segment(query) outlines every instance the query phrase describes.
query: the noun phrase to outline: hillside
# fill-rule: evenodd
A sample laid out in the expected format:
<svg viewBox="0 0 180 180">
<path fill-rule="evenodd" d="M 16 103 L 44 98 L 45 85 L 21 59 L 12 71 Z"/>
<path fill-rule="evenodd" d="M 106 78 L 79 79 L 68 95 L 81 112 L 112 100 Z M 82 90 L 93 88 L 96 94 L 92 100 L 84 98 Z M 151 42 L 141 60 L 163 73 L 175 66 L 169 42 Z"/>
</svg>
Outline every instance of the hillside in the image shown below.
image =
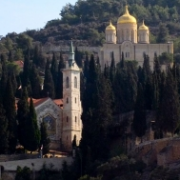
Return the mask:
<svg viewBox="0 0 180 180">
<path fill-rule="evenodd" d="M 45 27 L 39 30 L 28 30 L 23 33 L 19 34 L 13 33 L 9 34 L 1 40 L 0 48 L 0 52 L 7 52 L 13 49 L 22 49 L 22 42 L 27 40 L 31 42 L 38 42 L 43 45 L 46 44 L 67 44 L 66 41 L 72 39 L 77 40 L 80 45 L 100 46 L 104 41 L 105 37 L 104 31 L 108 23 L 110 19 L 116 25 L 117 18 L 124 12 L 123 8 L 126 3 L 126 0 L 88 0 L 84 1 L 82 0 L 78 0 L 75 5 L 68 4 L 60 10 L 61 19 L 56 19 L 50 20 L 46 23 Z M 135 16 L 138 20 L 138 24 L 142 24 L 141 23 L 144 18 L 146 24 L 150 27 L 151 35 L 151 42 L 158 42 L 158 38 L 159 26 L 163 24 L 164 28 L 165 35 L 167 36 L 167 40 L 173 40 L 175 44 L 175 52 L 178 53 L 180 38 L 179 39 L 180 31 L 180 0 L 175 0 L 171 1 L 167 0 L 127 0 L 131 14 Z"/>
</svg>

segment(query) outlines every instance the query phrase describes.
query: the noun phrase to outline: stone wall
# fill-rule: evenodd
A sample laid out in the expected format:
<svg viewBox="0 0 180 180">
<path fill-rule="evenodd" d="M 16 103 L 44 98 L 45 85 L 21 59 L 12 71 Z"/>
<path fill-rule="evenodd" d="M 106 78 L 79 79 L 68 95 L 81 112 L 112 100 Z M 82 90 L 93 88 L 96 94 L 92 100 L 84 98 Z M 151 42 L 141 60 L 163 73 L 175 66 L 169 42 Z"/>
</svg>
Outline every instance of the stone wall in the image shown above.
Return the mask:
<svg viewBox="0 0 180 180">
<path fill-rule="evenodd" d="M 43 52 L 47 53 L 48 52 L 61 52 L 59 51 L 65 52 L 69 52 L 69 46 L 62 46 L 58 45 L 60 46 L 49 44 L 51 45 L 44 45 L 42 48 Z M 77 49 L 81 51 L 94 52 L 99 53 L 101 48 L 102 47 L 98 47 L 84 46 L 76 46 L 79 48 Z"/>
<path fill-rule="evenodd" d="M 16 154 L 12 155 L 0 155 L 0 162 L 12 161 L 17 160 L 30 159 L 34 159 L 38 157 L 38 155 L 36 154 Z"/>
<path fill-rule="evenodd" d="M 163 139 L 155 140 L 146 142 L 139 145 L 135 147 L 135 148 L 131 155 L 133 154 L 137 158 L 142 160 L 147 164 L 158 163 L 156 164 L 161 166 L 161 165 L 165 166 L 170 163 L 172 163 L 178 160 L 180 160 L 180 150 L 179 152 L 180 146 L 180 138 L 165 138 Z"/>
</svg>

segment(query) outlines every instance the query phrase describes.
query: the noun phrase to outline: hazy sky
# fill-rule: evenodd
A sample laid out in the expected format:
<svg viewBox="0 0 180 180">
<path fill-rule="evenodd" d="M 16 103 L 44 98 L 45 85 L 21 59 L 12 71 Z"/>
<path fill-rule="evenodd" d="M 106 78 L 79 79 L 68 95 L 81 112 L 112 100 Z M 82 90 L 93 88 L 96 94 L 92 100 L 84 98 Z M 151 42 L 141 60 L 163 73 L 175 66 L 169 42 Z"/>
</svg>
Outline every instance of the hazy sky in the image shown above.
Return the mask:
<svg viewBox="0 0 180 180">
<path fill-rule="evenodd" d="M 44 27 L 47 21 L 54 19 L 60 18 L 59 14 L 62 7 L 66 5 L 68 3 L 70 3 L 74 5 L 77 0 L 0 0 L 0 35 L 4 36 L 8 33 L 15 32 L 19 33 L 24 31 L 28 29 L 39 29 Z"/>
</svg>

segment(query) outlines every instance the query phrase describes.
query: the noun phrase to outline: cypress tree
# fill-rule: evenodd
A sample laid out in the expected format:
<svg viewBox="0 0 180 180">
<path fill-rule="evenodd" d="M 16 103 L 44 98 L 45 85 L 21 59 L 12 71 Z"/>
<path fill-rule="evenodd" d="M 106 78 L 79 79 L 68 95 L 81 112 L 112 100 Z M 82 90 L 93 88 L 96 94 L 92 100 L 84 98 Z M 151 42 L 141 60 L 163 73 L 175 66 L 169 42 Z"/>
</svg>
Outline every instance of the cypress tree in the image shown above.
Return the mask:
<svg viewBox="0 0 180 180">
<path fill-rule="evenodd" d="M 114 53 L 113 51 L 111 55 L 111 59 L 110 72 L 110 81 L 113 82 L 115 73 L 115 64 Z"/>
<path fill-rule="evenodd" d="M 17 85 L 18 87 L 17 82 L 17 76 L 13 73 L 15 72 L 12 72 L 8 75 L 10 75 L 10 78 L 13 90 L 13 94 L 15 94 L 17 89 Z"/>
<path fill-rule="evenodd" d="M 63 97 L 63 77 L 62 70 L 65 66 L 62 54 L 62 52 L 60 52 L 60 58 L 58 66 L 57 80 L 56 85 L 56 98 L 58 99 Z"/>
<path fill-rule="evenodd" d="M 88 78 L 89 62 L 88 52 L 87 54 L 86 52 L 86 57 L 85 58 L 83 72 L 85 80 L 86 79 Z"/>
<path fill-rule="evenodd" d="M 28 97 L 27 88 L 25 88 L 27 87 L 23 88 L 22 95 L 21 99 L 19 100 L 17 105 L 18 109 L 17 112 L 18 128 L 18 138 L 21 145 L 25 146 L 26 136 L 26 129 L 25 129 L 28 116 L 29 112 Z"/>
<path fill-rule="evenodd" d="M 28 118 L 27 119 L 25 127 L 26 132 L 25 136 L 26 140 L 24 145 L 25 149 L 32 151 L 38 150 L 36 149 L 39 147 L 40 143 L 40 133 L 37 122 L 37 118 L 33 103 L 32 98 L 31 98 L 30 102 Z"/>
<path fill-rule="evenodd" d="M 1 136 L 0 141 L 0 154 L 4 154 L 8 152 L 9 143 L 8 142 L 8 120 L 7 120 L 5 112 L 3 107 L 1 103 L 0 104 L 0 138 Z"/>
<path fill-rule="evenodd" d="M 113 84 L 114 96 L 116 103 L 116 113 L 122 113 L 134 110 L 134 104 L 136 100 L 137 90 L 137 78 L 134 72 L 133 67 L 128 67 L 130 64 L 126 65 L 123 69 L 119 68 L 117 70 L 115 76 L 114 82 Z"/>
<path fill-rule="evenodd" d="M 31 65 L 30 62 L 30 58 L 29 49 L 26 53 L 24 61 L 23 72 L 22 71 L 21 76 L 22 88 L 26 87 L 28 91 L 29 96 L 31 94 L 31 90 L 30 77 L 30 69 Z"/>
<path fill-rule="evenodd" d="M 124 68 L 125 64 L 124 56 L 124 52 L 122 52 L 120 64 L 120 68 Z"/>
<path fill-rule="evenodd" d="M 0 100 L 2 103 L 4 95 L 6 89 L 7 81 L 8 77 L 7 68 L 4 55 L 1 55 L 1 61 L 2 69 L 2 73 L 0 83 Z"/>
<path fill-rule="evenodd" d="M 154 59 L 154 65 L 153 80 L 152 78 L 153 82 L 153 109 L 157 110 L 159 106 L 159 102 L 160 90 L 161 74 L 161 67 L 159 63 L 159 61 L 157 55 L 158 54 L 155 54 Z"/>
<path fill-rule="evenodd" d="M 50 139 L 48 137 L 46 124 L 43 122 L 42 121 L 40 129 L 41 135 L 41 137 L 40 144 L 43 145 L 43 154 L 47 154 L 49 151 L 49 147 Z"/>
<path fill-rule="evenodd" d="M 141 142 L 142 140 L 142 136 L 145 134 L 146 130 L 146 113 L 145 109 L 144 94 L 142 86 L 139 82 L 138 85 L 138 89 L 136 101 L 135 106 L 134 113 L 133 124 L 133 128 L 135 132 L 135 134 L 139 137 L 141 137 Z"/>
<path fill-rule="evenodd" d="M 146 81 L 147 79 L 151 74 L 152 73 L 151 70 L 149 60 L 149 56 L 145 54 L 144 53 L 144 58 L 143 67 L 145 79 Z"/>
<path fill-rule="evenodd" d="M 145 86 L 144 92 L 145 100 L 145 106 L 147 110 L 152 110 L 153 104 L 153 85 L 152 76 L 149 76 L 147 79 Z"/>
<path fill-rule="evenodd" d="M 15 100 L 14 91 L 12 87 L 11 80 L 11 79 L 9 76 L 6 88 L 5 95 L 3 101 L 4 108 L 6 113 L 5 112 L 8 122 L 8 129 L 9 137 L 8 135 L 9 148 L 9 152 L 12 153 L 14 152 L 17 144 L 17 128 L 16 117 Z"/>
<path fill-rule="evenodd" d="M 57 88 L 57 83 L 58 83 L 60 82 L 57 82 L 58 74 L 58 66 L 56 56 L 54 52 L 53 55 L 51 66 L 51 70 L 50 68 L 52 76 L 54 84 L 54 85 L 55 98 L 57 95 L 55 95 L 59 92 L 56 92 Z"/>
<path fill-rule="evenodd" d="M 112 110 L 111 112 L 112 104 L 112 93 L 109 80 L 108 80 L 100 73 L 99 69 L 100 68 L 96 66 L 95 61 L 93 56 L 91 56 L 91 59 L 89 65 L 88 77 L 86 82 L 84 95 L 83 98 L 83 115 L 82 113 L 83 128 L 81 145 L 83 156 L 84 157 L 88 157 L 88 153 L 87 149 L 90 148 L 90 150 L 94 152 L 91 156 L 93 160 L 98 159 L 103 159 L 107 158 L 108 154 L 109 139 L 108 138 L 108 132 L 107 128 L 109 124 L 112 120 Z M 102 153 L 105 152 L 107 153 Z"/>
<path fill-rule="evenodd" d="M 44 69 L 45 65 L 45 58 L 43 56 L 42 49 L 40 45 L 36 45 L 34 49 L 33 50 L 33 64 L 37 65 L 36 66 L 41 68 Z"/>
<path fill-rule="evenodd" d="M 45 72 L 44 87 L 43 91 L 44 97 L 48 97 L 49 95 L 49 97 L 54 98 L 55 96 L 54 84 L 52 75 L 50 69 L 50 62 L 48 61 L 47 60 Z"/>
<path fill-rule="evenodd" d="M 82 66 L 82 52 L 79 51 L 77 47 L 75 49 L 75 60 L 77 64 L 81 69 Z"/>
<path fill-rule="evenodd" d="M 169 132 L 173 135 L 175 131 L 178 127 L 180 120 L 180 110 L 179 97 L 178 92 L 177 85 L 171 71 L 169 69 L 168 71 L 164 87 L 163 95 L 162 96 L 162 100 L 160 105 L 161 111 L 160 112 L 159 118 L 162 123 L 162 129 L 164 133 Z"/>
<path fill-rule="evenodd" d="M 37 99 L 41 97 L 41 82 L 40 77 L 38 73 L 37 69 L 35 65 L 33 65 L 30 70 L 30 76 L 31 90 L 32 90 L 31 93 L 32 91 L 31 96 L 36 99 Z"/>
</svg>

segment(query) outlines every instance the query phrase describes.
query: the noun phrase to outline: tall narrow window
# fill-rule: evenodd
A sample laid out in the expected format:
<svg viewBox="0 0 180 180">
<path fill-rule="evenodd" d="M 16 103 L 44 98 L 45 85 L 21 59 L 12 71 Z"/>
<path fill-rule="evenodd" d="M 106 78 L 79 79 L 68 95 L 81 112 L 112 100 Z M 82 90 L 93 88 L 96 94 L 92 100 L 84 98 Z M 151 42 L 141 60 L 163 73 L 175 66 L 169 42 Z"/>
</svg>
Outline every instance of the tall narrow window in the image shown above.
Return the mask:
<svg viewBox="0 0 180 180">
<path fill-rule="evenodd" d="M 67 103 L 69 103 L 69 99 L 67 97 L 66 102 Z"/>
<path fill-rule="evenodd" d="M 69 118 L 68 120 L 68 115 L 66 118 L 66 122 L 68 122 Z"/>
<path fill-rule="evenodd" d="M 74 80 L 74 88 L 77 88 L 77 77 L 75 75 Z"/>
<path fill-rule="evenodd" d="M 66 80 L 66 88 L 69 88 L 69 77 L 67 77 Z"/>
<path fill-rule="evenodd" d="M 75 97 L 75 103 L 77 103 L 77 99 Z"/>
<path fill-rule="evenodd" d="M 77 117 L 75 115 L 75 122 L 77 122 Z"/>
</svg>

